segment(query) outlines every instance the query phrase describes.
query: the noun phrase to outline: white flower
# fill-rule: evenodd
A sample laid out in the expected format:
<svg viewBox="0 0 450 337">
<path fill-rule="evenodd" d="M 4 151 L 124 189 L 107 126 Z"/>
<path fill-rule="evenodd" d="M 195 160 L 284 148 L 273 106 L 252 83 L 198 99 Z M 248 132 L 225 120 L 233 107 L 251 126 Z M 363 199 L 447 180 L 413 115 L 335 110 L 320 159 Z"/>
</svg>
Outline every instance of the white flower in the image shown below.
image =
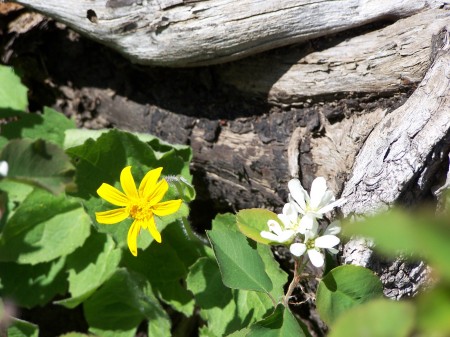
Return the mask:
<svg viewBox="0 0 450 337">
<path fill-rule="evenodd" d="M 310 194 L 304 189 L 298 179 L 291 179 L 288 183 L 288 187 L 290 192 L 289 197 L 290 202 L 297 211 L 303 215 L 299 225 L 298 232 L 302 234 L 306 234 L 306 231 L 315 231 L 314 225 L 315 225 L 314 219 L 321 219 L 325 213 L 329 212 L 334 208 L 342 205 L 346 200 L 342 199 L 336 200 L 332 192 L 327 188 L 326 181 L 323 177 L 317 177 L 312 183 Z"/>
<path fill-rule="evenodd" d="M 292 239 L 292 238 L 295 234 L 295 231 L 291 229 L 283 229 L 279 223 L 277 221 L 273 220 L 269 220 L 268 225 L 270 232 L 268 231 L 261 231 L 260 236 L 261 234 L 261 237 L 265 238 L 274 242 L 283 243 L 288 241 Z"/>
<path fill-rule="evenodd" d="M 324 249 L 328 249 L 332 253 L 337 253 L 337 249 L 333 248 L 340 243 L 340 239 L 333 234 L 338 234 L 340 231 L 339 221 L 334 221 L 336 222 L 331 223 L 324 232 L 322 236 L 316 237 L 318 235 L 306 230 L 305 236 L 304 243 L 294 243 L 290 246 L 290 250 L 292 254 L 298 257 L 302 255 L 306 252 L 312 264 L 316 267 L 322 267 L 324 263 L 324 253 L 321 251 Z M 315 219 L 314 222 L 318 222 Z"/>
<path fill-rule="evenodd" d="M 0 161 L 0 175 L 1 177 L 5 177 L 7 176 L 9 167 L 7 162 L 5 161 Z"/>
</svg>

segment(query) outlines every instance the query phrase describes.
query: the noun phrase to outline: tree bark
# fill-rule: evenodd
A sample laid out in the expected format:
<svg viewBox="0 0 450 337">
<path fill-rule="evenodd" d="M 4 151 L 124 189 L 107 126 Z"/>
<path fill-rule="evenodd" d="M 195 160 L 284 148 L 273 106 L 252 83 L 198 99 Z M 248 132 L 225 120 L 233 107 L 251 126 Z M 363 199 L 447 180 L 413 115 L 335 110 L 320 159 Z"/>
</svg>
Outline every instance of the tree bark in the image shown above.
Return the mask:
<svg viewBox="0 0 450 337">
<path fill-rule="evenodd" d="M 435 0 L 403 0 L 399 1 L 381 0 L 347 0 L 337 1 L 289 0 L 280 1 L 258 0 L 241 0 L 238 5 L 233 0 L 159 0 L 155 1 L 137 0 L 20 0 L 16 3 L 23 4 L 65 23 L 74 29 L 117 50 L 136 63 L 151 65 L 178 66 L 194 66 L 226 62 L 271 49 L 354 28 L 380 19 L 406 17 L 424 10 L 443 6 L 446 2 Z"/>
</svg>

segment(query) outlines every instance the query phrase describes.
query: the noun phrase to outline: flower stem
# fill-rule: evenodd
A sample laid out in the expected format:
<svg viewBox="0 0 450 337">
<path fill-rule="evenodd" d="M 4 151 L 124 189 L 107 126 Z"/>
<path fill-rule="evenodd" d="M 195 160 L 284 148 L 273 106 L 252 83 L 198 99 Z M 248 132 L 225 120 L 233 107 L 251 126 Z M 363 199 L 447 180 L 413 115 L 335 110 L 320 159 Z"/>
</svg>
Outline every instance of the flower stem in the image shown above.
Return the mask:
<svg viewBox="0 0 450 337">
<path fill-rule="evenodd" d="M 294 258 L 294 275 L 292 280 L 284 297 L 283 304 L 286 308 L 289 308 L 289 300 L 293 292 L 298 285 L 300 281 L 301 277 L 301 273 L 304 268 L 306 264 L 302 264 L 303 260 L 302 258 L 298 259 Z"/>
</svg>

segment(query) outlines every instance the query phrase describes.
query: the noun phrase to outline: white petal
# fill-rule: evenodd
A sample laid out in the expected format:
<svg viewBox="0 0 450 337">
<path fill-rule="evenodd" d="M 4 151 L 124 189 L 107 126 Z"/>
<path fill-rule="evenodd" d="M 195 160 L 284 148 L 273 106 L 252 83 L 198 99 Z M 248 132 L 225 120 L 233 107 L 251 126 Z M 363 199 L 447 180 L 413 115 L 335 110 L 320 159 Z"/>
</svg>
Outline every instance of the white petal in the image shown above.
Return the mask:
<svg viewBox="0 0 450 337">
<path fill-rule="evenodd" d="M 285 230 L 279 235 L 278 242 L 283 243 L 290 240 L 295 234 L 296 233 L 292 230 Z"/>
<path fill-rule="evenodd" d="M 315 249 L 310 249 L 307 251 L 308 255 L 308 256 L 312 264 L 316 267 L 322 267 L 324 263 L 324 258 L 323 254 L 319 251 Z"/>
<path fill-rule="evenodd" d="M 282 229 L 280 225 L 277 221 L 270 219 L 267 224 L 268 224 L 269 230 L 278 235 L 280 235 L 281 232 L 282 234 Z"/>
<path fill-rule="evenodd" d="M 320 209 L 316 212 L 323 214 L 326 213 L 330 211 L 336 207 L 339 207 L 346 203 L 347 200 L 345 199 L 339 199 L 327 205 L 325 205 Z"/>
<path fill-rule="evenodd" d="M 297 221 L 298 217 L 298 213 L 293 205 L 289 203 L 288 203 L 284 205 L 283 210 L 283 215 L 284 215 L 289 218 L 290 222 L 296 223 L 295 222 Z"/>
<path fill-rule="evenodd" d="M 321 177 L 317 177 L 312 183 L 310 194 L 310 208 L 315 209 L 319 207 L 327 189 L 326 182 L 325 178 Z"/>
<path fill-rule="evenodd" d="M 291 223 L 289 218 L 285 215 L 283 214 L 279 214 L 277 215 L 281 222 L 283 223 L 284 227 L 285 228 L 289 228 L 291 227 Z"/>
<path fill-rule="evenodd" d="M 324 235 L 336 235 L 340 233 L 341 231 L 340 221 L 336 220 L 329 224 L 325 231 L 324 230 Z"/>
<path fill-rule="evenodd" d="M 301 218 L 298 229 L 298 232 L 302 234 L 306 234 L 304 233 L 309 230 L 310 231 L 316 228 L 317 226 L 317 220 L 313 217 L 309 215 L 309 213 L 307 214 Z"/>
<path fill-rule="evenodd" d="M 295 243 L 290 246 L 290 251 L 293 255 L 298 256 L 300 256 L 304 254 L 306 250 L 306 245 L 302 243 Z"/>
<path fill-rule="evenodd" d="M 278 236 L 274 234 L 271 232 L 265 231 L 261 231 L 260 234 L 260 236 L 266 239 L 276 242 L 278 242 Z"/>
<path fill-rule="evenodd" d="M 305 214 L 305 209 L 302 209 L 299 204 L 295 201 L 291 194 L 289 194 L 288 199 L 289 199 L 289 203 L 297 212 L 301 214 Z"/>
<path fill-rule="evenodd" d="M 309 203 L 309 198 L 308 194 L 304 189 L 298 179 L 292 179 L 288 182 L 288 186 L 290 193 L 295 201 L 297 202 L 301 209 L 305 210 L 306 208 L 306 204 Z"/>
<path fill-rule="evenodd" d="M 0 164 L 0 176 L 6 177 L 8 173 L 9 167 L 7 162 L 5 161 L 1 161 Z"/>
<path fill-rule="evenodd" d="M 320 209 L 335 201 L 335 197 L 332 191 L 330 190 L 326 190 L 322 198 L 318 207 Z"/>
<path fill-rule="evenodd" d="M 332 248 L 330 248 L 326 249 L 332 254 L 336 254 L 340 251 L 338 249 Z"/>
<path fill-rule="evenodd" d="M 333 235 L 325 235 L 315 239 L 315 246 L 319 248 L 331 248 L 339 244 L 340 243 L 340 239 L 337 237 Z"/>
</svg>

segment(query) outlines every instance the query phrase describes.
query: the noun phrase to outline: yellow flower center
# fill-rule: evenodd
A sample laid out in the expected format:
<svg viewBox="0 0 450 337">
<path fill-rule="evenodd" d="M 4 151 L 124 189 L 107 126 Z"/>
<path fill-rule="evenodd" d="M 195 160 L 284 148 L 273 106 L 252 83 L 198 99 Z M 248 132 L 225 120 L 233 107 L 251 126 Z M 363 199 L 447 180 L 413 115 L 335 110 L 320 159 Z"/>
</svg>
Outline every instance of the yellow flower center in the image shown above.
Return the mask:
<svg viewBox="0 0 450 337">
<path fill-rule="evenodd" d="M 152 216 L 153 214 L 152 209 L 148 202 L 142 201 L 137 202 L 139 203 L 132 204 L 128 206 L 128 211 L 131 217 L 137 220 L 145 220 Z"/>
<path fill-rule="evenodd" d="M 316 248 L 315 247 L 315 240 L 307 240 L 305 243 L 307 250 L 312 249 Z"/>
</svg>

